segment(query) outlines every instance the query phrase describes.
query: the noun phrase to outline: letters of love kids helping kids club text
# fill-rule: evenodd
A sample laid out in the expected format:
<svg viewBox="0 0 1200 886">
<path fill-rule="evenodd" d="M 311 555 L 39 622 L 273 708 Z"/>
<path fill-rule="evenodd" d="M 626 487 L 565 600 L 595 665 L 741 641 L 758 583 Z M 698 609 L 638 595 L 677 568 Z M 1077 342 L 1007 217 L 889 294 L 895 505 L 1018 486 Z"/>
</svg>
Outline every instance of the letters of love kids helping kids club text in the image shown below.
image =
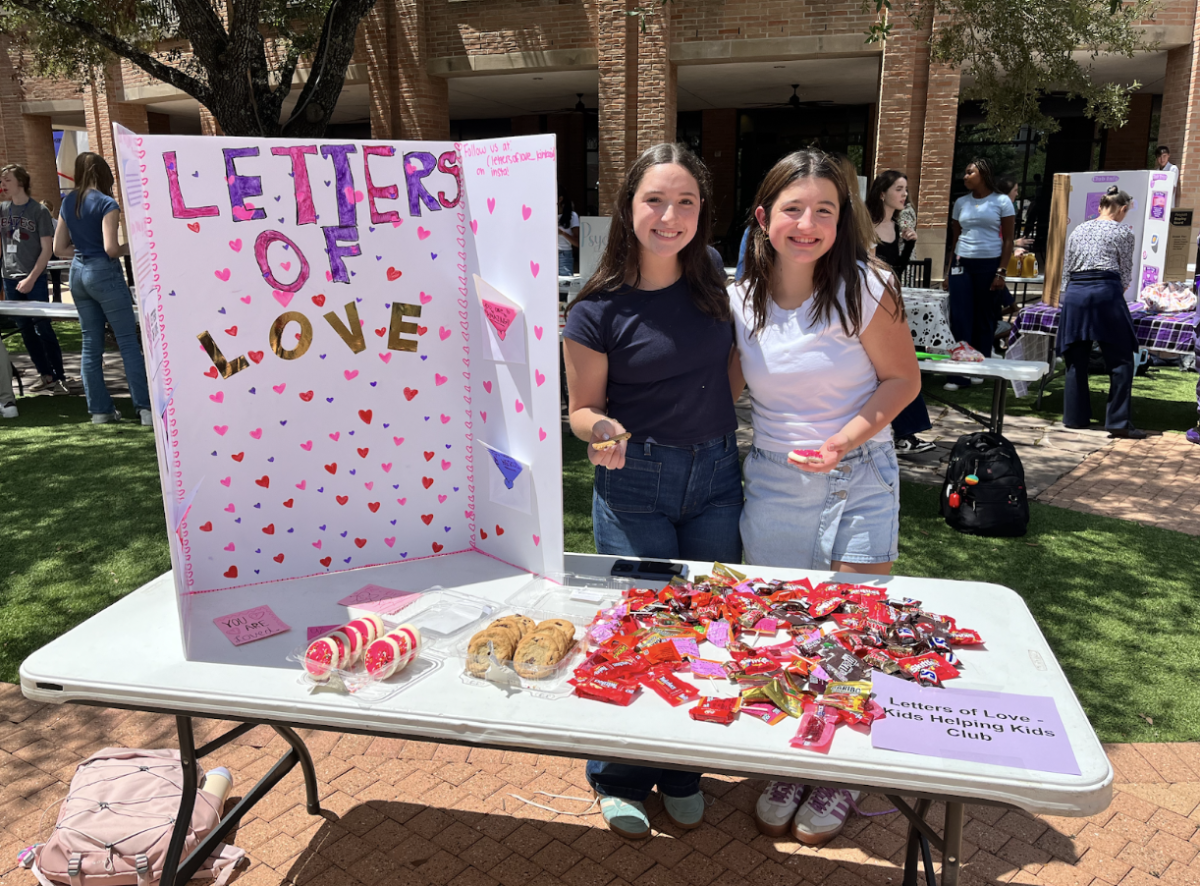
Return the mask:
<svg viewBox="0 0 1200 886">
<path fill-rule="evenodd" d="M 116 126 L 120 172 L 145 337 L 176 586 L 185 595 L 438 556 L 487 556 L 535 573 L 562 570 L 562 521 L 557 322 L 555 149 L 552 135 L 478 143 L 310 141 L 136 135 Z"/>
</svg>

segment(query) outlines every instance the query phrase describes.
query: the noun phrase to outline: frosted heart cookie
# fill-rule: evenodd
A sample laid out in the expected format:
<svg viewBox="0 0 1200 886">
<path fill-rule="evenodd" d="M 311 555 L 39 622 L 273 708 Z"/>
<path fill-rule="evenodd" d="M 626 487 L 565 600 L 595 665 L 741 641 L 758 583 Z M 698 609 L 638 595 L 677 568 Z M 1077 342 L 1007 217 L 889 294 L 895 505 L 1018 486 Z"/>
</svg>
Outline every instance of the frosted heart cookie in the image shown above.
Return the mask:
<svg viewBox="0 0 1200 886">
<path fill-rule="evenodd" d="M 825 458 L 819 450 L 805 449 L 797 449 L 790 452 L 788 456 L 788 461 L 794 464 L 822 464 Z"/>
<path fill-rule="evenodd" d="M 603 451 L 614 447 L 620 443 L 631 438 L 632 434 L 629 432 L 623 432 L 612 437 L 606 440 L 598 441 L 591 444 L 594 449 L 599 451 Z"/>
</svg>

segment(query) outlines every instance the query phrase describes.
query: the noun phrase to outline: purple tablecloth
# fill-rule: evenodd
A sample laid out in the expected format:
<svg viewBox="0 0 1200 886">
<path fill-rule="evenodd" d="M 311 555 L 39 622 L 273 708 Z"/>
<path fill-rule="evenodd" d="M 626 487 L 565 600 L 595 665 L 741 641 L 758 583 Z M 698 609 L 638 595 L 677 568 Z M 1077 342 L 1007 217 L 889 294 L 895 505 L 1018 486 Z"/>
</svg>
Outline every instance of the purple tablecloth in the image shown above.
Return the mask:
<svg viewBox="0 0 1200 886">
<path fill-rule="evenodd" d="M 1191 354 L 1195 345 L 1197 317 L 1196 311 L 1167 314 L 1148 314 L 1140 302 L 1134 302 L 1130 307 L 1136 336 L 1140 345 L 1151 350 Z M 1029 305 L 1021 309 L 1017 315 L 1009 339 L 1010 343 L 1023 333 L 1053 335 L 1057 333 L 1060 309 L 1039 303 Z"/>
</svg>

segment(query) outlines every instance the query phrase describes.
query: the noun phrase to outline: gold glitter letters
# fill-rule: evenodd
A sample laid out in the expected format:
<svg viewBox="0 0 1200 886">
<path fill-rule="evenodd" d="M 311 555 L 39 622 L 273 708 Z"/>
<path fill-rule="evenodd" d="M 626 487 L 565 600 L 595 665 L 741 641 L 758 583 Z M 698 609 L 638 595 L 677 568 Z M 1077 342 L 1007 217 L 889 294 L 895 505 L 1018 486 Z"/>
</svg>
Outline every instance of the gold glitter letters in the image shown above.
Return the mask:
<svg viewBox="0 0 1200 886">
<path fill-rule="evenodd" d="M 356 303 L 352 301 L 345 305 L 348 327 L 335 312 L 328 312 L 323 316 L 354 353 L 365 352 L 366 346 L 357 311 Z"/>
<path fill-rule="evenodd" d="M 280 315 L 273 323 L 269 333 L 270 347 L 281 359 L 292 360 L 303 356 L 312 344 L 313 330 L 311 323 L 302 313 L 295 311 L 289 311 Z M 295 321 L 301 326 L 300 336 L 294 349 L 288 349 L 283 346 L 282 339 L 283 332 L 289 323 Z"/>
<path fill-rule="evenodd" d="M 245 356 L 238 356 L 232 362 L 228 362 L 207 330 L 197 336 L 216 368 L 223 378 L 228 379 L 234 374 L 248 367 L 248 362 Z"/>
<path fill-rule="evenodd" d="M 393 302 L 388 343 L 389 350 L 416 352 L 418 348 L 418 341 L 414 339 L 405 339 L 400 337 L 402 333 L 414 335 L 418 332 L 418 326 L 414 323 L 407 322 L 402 319 L 404 316 L 421 317 L 422 306 Z"/>
</svg>

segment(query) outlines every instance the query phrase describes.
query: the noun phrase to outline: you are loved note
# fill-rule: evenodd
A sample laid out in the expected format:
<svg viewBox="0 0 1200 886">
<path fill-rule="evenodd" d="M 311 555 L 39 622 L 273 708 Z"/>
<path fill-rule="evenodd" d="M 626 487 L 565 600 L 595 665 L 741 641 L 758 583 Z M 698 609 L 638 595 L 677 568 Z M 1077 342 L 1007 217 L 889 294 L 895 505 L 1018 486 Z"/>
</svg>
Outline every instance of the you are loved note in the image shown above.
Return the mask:
<svg viewBox="0 0 1200 886">
<path fill-rule="evenodd" d="M 230 641 L 233 645 L 238 646 L 290 630 L 289 626 L 278 617 L 269 606 L 261 606 L 218 617 L 213 620 L 217 627 Z"/>
</svg>

